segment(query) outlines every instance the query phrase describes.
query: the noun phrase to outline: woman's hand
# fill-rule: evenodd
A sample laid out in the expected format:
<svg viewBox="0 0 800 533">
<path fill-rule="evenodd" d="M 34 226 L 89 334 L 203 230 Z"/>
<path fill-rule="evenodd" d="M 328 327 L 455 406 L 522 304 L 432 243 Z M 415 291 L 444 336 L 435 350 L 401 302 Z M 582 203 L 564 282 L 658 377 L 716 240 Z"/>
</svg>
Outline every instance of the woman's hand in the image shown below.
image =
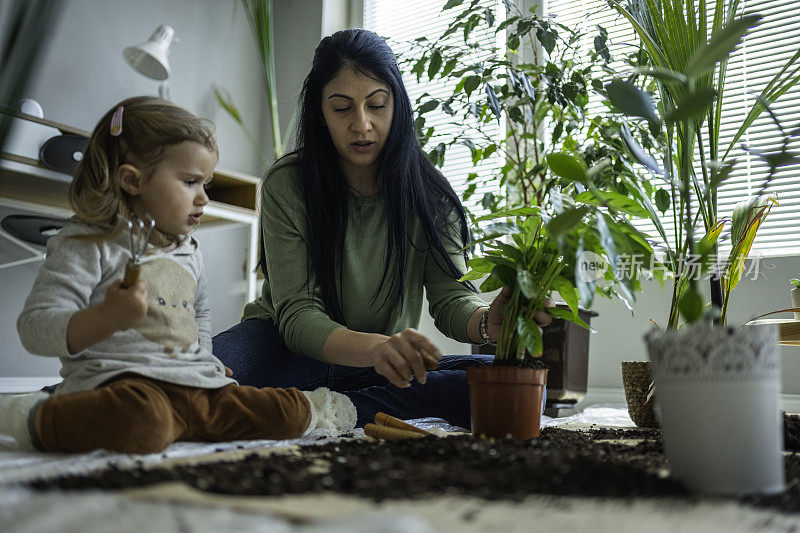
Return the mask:
<svg viewBox="0 0 800 533">
<path fill-rule="evenodd" d="M 489 314 L 487 318 L 487 334 L 493 340 L 498 340 L 500 336 L 503 319 L 502 309 L 510 299 L 512 293 L 512 289 L 508 287 L 503 287 L 501 291 L 495 299 L 491 303 L 489 309 Z M 552 320 L 552 316 L 543 310 L 537 310 L 534 315 L 534 319 L 539 326 L 540 334 L 542 331 L 541 327 L 549 325 Z M 544 308 L 550 308 L 555 307 L 555 303 L 549 298 L 544 298 Z"/>
<path fill-rule="evenodd" d="M 370 356 L 372 360 L 372 365 L 377 373 L 387 378 L 391 383 L 400 388 L 407 388 L 414 377 L 421 384 L 426 383 L 426 371 L 436 368 L 441 357 L 440 351 L 428 338 L 411 328 L 408 328 L 387 338 L 381 339 L 370 347 Z"/>
</svg>

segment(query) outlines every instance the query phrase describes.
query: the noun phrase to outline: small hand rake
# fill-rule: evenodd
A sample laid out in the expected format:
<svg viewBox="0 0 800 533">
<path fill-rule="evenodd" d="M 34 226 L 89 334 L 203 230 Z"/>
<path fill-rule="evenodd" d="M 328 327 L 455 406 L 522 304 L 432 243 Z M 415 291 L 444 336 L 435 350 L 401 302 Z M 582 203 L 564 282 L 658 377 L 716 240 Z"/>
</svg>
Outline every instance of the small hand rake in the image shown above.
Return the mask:
<svg viewBox="0 0 800 533">
<path fill-rule="evenodd" d="M 134 214 L 131 218 L 133 220 L 127 220 L 119 214 L 119 218 L 128 226 L 130 250 L 132 258 L 126 265 L 124 278 L 121 287 L 125 289 L 130 287 L 138 281 L 140 272 L 140 261 L 155 225 L 155 221 L 146 213 L 143 220 Z"/>
</svg>

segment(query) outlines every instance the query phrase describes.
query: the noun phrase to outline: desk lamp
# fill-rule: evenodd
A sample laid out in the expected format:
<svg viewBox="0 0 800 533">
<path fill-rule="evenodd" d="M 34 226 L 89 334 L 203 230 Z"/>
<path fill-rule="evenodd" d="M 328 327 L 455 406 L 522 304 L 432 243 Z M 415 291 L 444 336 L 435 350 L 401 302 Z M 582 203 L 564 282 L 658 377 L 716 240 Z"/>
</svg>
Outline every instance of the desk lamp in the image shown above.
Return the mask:
<svg viewBox="0 0 800 533">
<path fill-rule="evenodd" d="M 123 52 L 123 57 L 132 68 L 147 78 L 162 81 L 159 87 L 159 96 L 168 100 L 170 99 L 169 88 L 167 82 L 170 72 L 168 57 L 168 51 L 174 39 L 174 29 L 168 25 L 159 25 L 146 42 L 133 46 L 126 47 Z"/>
</svg>

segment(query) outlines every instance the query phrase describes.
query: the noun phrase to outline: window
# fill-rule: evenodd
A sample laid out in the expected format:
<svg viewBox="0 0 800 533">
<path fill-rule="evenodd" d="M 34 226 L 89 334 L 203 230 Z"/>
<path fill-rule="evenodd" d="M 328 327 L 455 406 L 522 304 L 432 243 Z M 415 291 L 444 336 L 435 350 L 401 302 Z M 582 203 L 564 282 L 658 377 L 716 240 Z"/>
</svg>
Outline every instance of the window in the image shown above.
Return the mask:
<svg viewBox="0 0 800 533">
<path fill-rule="evenodd" d="M 409 52 L 409 42 L 423 36 L 434 41 L 442 35 L 454 16 L 461 12 L 458 7 L 442 13 L 446 0 L 364 0 L 364 26 L 386 38 L 396 55 L 400 57 Z M 468 187 L 467 178 L 470 172 L 475 172 L 481 177 L 487 177 L 504 165 L 499 155 L 484 161 L 477 167 L 473 166 L 470 150 L 465 146 L 455 145 L 447 150 L 444 164 L 440 169 L 460 198 Z M 455 82 L 451 84 L 439 80 L 429 81 L 427 75 L 423 75 L 418 83 L 415 75 L 410 73 L 410 68 L 403 68 L 404 81 L 413 106 L 420 97 L 424 101 L 430 98 L 445 100 L 453 93 Z M 436 126 L 438 140 L 442 140 L 457 132 L 458 127 L 450 124 L 454 119 L 439 109 L 426 114 L 426 126 Z M 499 193 L 479 178 L 476 182 L 478 186 L 465 205 L 477 217 L 485 211 L 480 207 L 483 196 L 488 192 Z M 489 30 L 474 31 L 471 37 L 481 44 L 484 51 L 499 45 L 493 28 Z M 481 0 L 481 3 L 494 10 L 497 24 L 504 19 L 505 11 L 501 0 Z M 483 129 L 484 133 L 494 138 L 502 139 L 501 132 L 505 131 L 505 123 L 493 124 Z M 425 147 L 429 151 L 439 142 L 435 136 Z M 456 40 L 460 38 L 458 33 L 450 37 Z M 500 44 L 506 39 L 500 34 Z"/>
<path fill-rule="evenodd" d="M 740 5 L 745 14 L 758 13 L 764 17 L 761 22 L 731 57 L 728 64 L 720 138 L 721 156 L 761 90 L 800 47 L 800 11 L 795 0 L 743 0 Z M 777 194 L 779 205 L 774 207 L 758 233 L 752 251 L 771 256 L 793 255 L 800 254 L 800 233 L 797 229 L 800 221 L 800 165 L 784 167 L 776 175 L 767 191 Z M 619 55 L 637 49 L 638 40 L 628 22 L 611 9 L 604 0 L 549 0 L 544 11 L 566 26 L 581 27 L 593 35 L 598 24 L 608 31 L 612 55 Z M 730 216 L 736 203 L 758 193 L 768 169 L 758 158 L 751 156 L 738 146 L 727 156 L 739 161 L 736 169 L 718 191 L 718 217 Z M 779 131 L 767 113 L 763 113 L 748 129 L 739 141 L 760 149 L 777 150 L 781 139 Z M 796 86 L 781 97 L 772 108 L 786 129 L 800 127 L 800 86 Z M 727 243 L 720 248 L 722 253 L 728 252 L 731 246 Z M 671 217 L 666 217 L 665 226 L 670 233 Z M 651 228 L 643 227 L 644 232 L 655 235 Z M 800 148 L 796 142 L 792 148 Z"/>
</svg>

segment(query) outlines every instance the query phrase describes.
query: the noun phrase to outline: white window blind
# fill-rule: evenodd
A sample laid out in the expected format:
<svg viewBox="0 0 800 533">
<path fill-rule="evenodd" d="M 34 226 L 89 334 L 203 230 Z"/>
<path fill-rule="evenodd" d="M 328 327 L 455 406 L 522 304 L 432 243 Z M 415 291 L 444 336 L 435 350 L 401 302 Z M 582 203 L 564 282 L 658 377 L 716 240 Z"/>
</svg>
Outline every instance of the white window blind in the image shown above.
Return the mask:
<svg viewBox="0 0 800 533">
<path fill-rule="evenodd" d="M 723 99 L 723 113 L 719 143 L 721 156 L 758 95 L 766 85 L 800 47 L 800 9 L 796 0 L 743 0 L 740 7 L 744 14 L 758 13 L 764 17 L 729 60 Z M 752 251 L 767 256 L 800 255 L 800 164 L 779 170 L 766 192 L 777 194 L 778 202 L 758 232 Z M 547 13 L 561 23 L 571 27 L 580 28 L 594 35 L 598 24 L 608 31 L 612 57 L 637 50 L 638 40 L 629 23 L 602 0 L 549 0 L 545 8 Z M 739 162 L 735 170 L 718 191 L 718 217 L 730 216 L 736 203 L 758 193 L 768 172 L 766 165 L 737 146 L 728 156 L 728 160 L 736 158 Z M 767 113 L 763 113 L 747 130 L 739 141 L 758 149 L 774 151 L 779 149 L 781 138 L 779 131 Z M 787 130 L 800 126 L 800 87 L 796 86 L 779 98 L 772 108 Z M 669 210 L 663 221 L 669 236 L 672 232 L 672 220 Z M 656 235 L 653 227 L 641 228 L 651 235 Z M 731 248 L 727 242 L 720 251 L 725 254 Z M 791 149 L 800 149 L 796 141 Z M 592 46 L 589 37 L 585 46 Z M 600 106 L 598 98 L 593 105 Z"/>
<path fill-rule="evenodd" d="M 396 55 L 406 57 L 410 52 L 410 42 L 423 36 L 433 41 L 441 36 L 452 21 L 468 4 L 441 12 L 447 0 L 364 0 L 364 27 L 373 31 L 386 38 Z M 447 150 L 444 163 L 440 170 L 449 181 L 460 199 L 468 186 L 467 177 L 472 172 L 478 173 L 476 192 L 463 204 L 476 216 L 482 215 L 481 200 L 487 192 L 499 194 L 499 189 L 487 183 L 487 177 L 496 175 L 504 163 L 498 154 L 474 166 L 470 150 L 464 145 L 455 145 Z M 423 102 L 433 98 L 443 101 L 452 95 L 457 81 L 449 82 L 438 80 L 430 81 L 426 73 L 418 80 L 410 71 L 413 64 L 403 68 L 403 78 L 413 106 L 421 96 Z M 440 107 L 425 114 L 426 127 L 434 126 L 436 132 L 424 149 L 428 152 L 440 142 L 445 142 L 466 128 L 452 124 L 456 118 L 445 113 Z M 470 61 L 487 54 L 492 47 L 503 44 L 506 38 L 501 34 L 499 38 L 494 34 L 494 28 L 488 29 L 483 25 L 472 32 L 470 39 L 480 44 L 474 56 L 470 57 Z M 496 20 L 495 27 L 505 18 L 505 10 L 501 0 L 481 0 L 481 4 L 494 10 Z M 482 126 L 482 131 L 491 138 L 501 140 L 505 125 L 495 122 Z M 449 42 L 463 44 L 463 32 L 459 31 L 448 37 Z M 476 140 L 475 145 L 483 145 Z M 430 96 L 422 97 L 427 92 Z"/>
</svg>

